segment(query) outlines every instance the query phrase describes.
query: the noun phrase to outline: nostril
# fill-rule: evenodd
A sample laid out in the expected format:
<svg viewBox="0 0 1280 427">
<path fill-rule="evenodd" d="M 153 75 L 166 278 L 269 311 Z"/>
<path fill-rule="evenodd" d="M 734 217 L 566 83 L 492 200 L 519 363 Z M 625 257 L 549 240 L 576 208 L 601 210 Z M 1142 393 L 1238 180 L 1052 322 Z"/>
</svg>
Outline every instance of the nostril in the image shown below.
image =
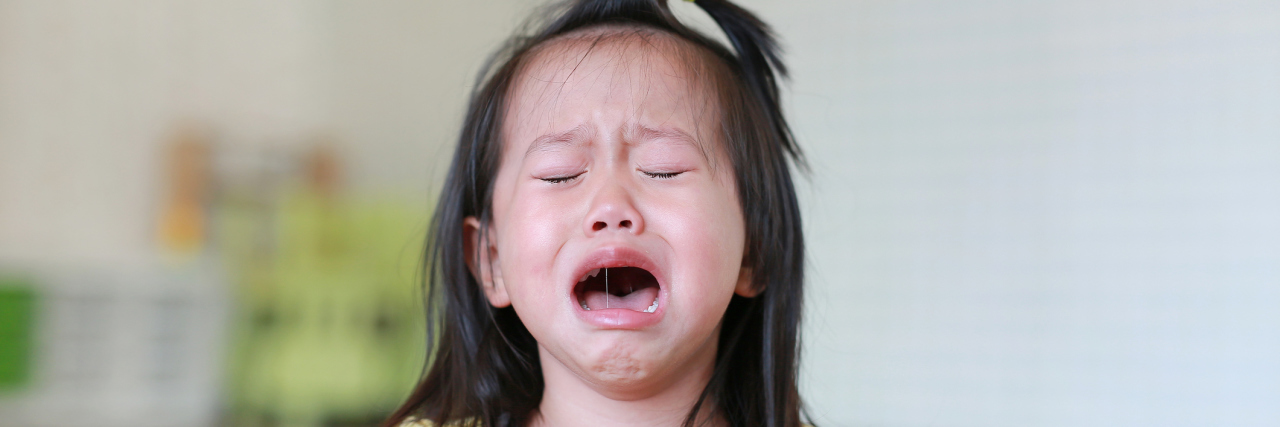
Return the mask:
<svg viewBox="0 0 1280 427">
<path fill-rule="evenodd" d="M 607 228 L 607 224 L 604 222 L 598 221 L 594 223 L 592 227 L 594 231 L 599 231 L 604 229 Z"/>
<path fill-rule="evenodd" d="M 622 228 L 630 228 L 632 224 L 633 223 L 629 220 L 623 220 L 620 224 L 621 229 Z"/>
</svg>

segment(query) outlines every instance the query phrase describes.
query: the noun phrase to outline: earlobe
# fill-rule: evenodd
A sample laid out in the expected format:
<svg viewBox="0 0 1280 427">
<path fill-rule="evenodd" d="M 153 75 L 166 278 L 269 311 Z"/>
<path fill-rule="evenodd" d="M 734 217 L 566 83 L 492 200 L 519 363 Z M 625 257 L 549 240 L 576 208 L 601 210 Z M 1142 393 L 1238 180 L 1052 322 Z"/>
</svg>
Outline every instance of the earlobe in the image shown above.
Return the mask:
<svg viewBox="0 0 1280 427">
<path fill-rule="evenodd" d="M 504 308 L 511 304 L 503 282 L 497 249 L 488 233 L 482 233 L 480 221 L 473 216 L 468 216 L 464 221 L 464 249 L 467 266 L 470 271 L 482 288 L 491 305 L 498 308 Z"/>
<path fill-rule="evenodd" d="M 758 295 L 759 291 L 754 284 L 754 276 L 752 268 L 744 264 L 740 270 L 738 279 L 735 288 L 735 294 L 748 298 L 752 298 Z"/>
</svg>

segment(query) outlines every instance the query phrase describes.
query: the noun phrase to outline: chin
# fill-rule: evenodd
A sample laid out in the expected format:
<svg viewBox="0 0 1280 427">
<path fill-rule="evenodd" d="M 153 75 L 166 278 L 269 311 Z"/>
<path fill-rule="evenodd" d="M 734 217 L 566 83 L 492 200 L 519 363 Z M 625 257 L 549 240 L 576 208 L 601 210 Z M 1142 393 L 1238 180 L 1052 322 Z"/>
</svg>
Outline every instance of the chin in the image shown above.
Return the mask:
<svg viewBox="0 0 1280 427">
<path fill-rule="evenodd" d="M 630 344 L 612 345 L 603 352 L 599 354 L 583 367 L 584 373 L 589 377 L 589 381 L 597 386 L 614 392 L 625 393 L 640 391 L 658 382 L 656 378 L 658 373 L 653 368 L 660 365 Z"/>
</svg>

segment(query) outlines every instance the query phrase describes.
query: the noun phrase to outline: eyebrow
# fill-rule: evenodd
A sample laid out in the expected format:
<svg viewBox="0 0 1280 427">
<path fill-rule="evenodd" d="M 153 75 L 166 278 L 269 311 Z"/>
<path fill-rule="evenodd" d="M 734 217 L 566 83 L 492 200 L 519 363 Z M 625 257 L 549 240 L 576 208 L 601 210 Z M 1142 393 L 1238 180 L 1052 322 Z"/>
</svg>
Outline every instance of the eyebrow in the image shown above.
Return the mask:
<svg viewBox="0 0 1280 427">
<path fill-rule="evenodd" d="M 672 127 L 666 127 L 654 128 L 641 125 L 634 125 L 628 129 L 628 134 L 635 137 L 628 140 L 634 139 L 639 144 L 646 143 L 661 139 L 671 141 L 677 145 L 687 145 L 695 148 L 708 164 L 712 164 L 712 158 L 709 152 L 707 151 L 708 147 L 688 133 L 680 129 Z"/>
<path fill-rule="evenodd" d="M 669 140 L 681 145 L 690 145 L 702 150 L 702 146 L 697 140 L 687 133 L 679 129 L 667 127 L 657 128 L 641 125 L 632 125 L 627 130 L 626 145 L 640 145 L 660 139 Z M 525 157 L 535 152 L 552 150 L 566 146 L 583 145 L 595 132 L 587 127 L 580 125 L 572 129 L 561 132 L 545 134 L 536 138 L 530 145 L 526 152 Z"/>
<path fill-rule="evenodd" d="M 654 128 L 641 125 L 635 125 L 630 128 L 630 134 L 636 136 L 635 140 L 639 143 L 649 142 L 658 139 L 675 140 L 676 143 L 691 145 L 697 147 L 701 146 L 695 138 L 680 129 L 667 127 L 665 128 Z"/>
<path fill-rule="evenodd" d="M 571 145 L 581 145 L 583 141 L 595 133 L 591 130 L 581 125 L 569 130 L 562 132 L 545 134 L 536 138 L 530 145 L 525 154 L 525 157 L 535 152 L 552 150 L 561 147 Z"/>
</svg>

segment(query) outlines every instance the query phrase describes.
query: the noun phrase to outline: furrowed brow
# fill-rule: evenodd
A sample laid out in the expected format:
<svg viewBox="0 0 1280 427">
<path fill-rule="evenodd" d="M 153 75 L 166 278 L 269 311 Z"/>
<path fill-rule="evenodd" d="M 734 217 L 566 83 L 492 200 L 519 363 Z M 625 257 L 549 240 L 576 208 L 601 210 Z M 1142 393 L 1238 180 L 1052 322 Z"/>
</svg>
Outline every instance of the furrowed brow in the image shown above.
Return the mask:
<svg viewBox="0 0 1280 427">
<path fill-rule="evenodd" d="M 580 145 L 588 141 L 591 134 L 590 130 L 582 126 L 579 126 L 563 132 L 545 134 L 534 139 L 525 153 L 525 158 L 535 152 L 553 150 L 567 146 Z"/>
<path fill-rule="evenodd" d="M 636 145 L 652 142 L 656 140 L 660 140 L 669 144 L 682 145 L 687 145 L 697 149 L 707 162 L 711 164 L 712 155 L 708 151 L 708 147 L 699 140 L 683 130 L 677 128 L 667 127 L 655 128 L 642 125 L 635 125 L 629 129 L 631 133 L 632 139 Z"/>
<path fill-rule="evenodd" d="M 697 140 L 687 133 L 681 130 L 673 128 L 654 128 L 641 125 L 637 125 L 633 129 L 634 140 L 638 143 L 643 143 L 655 140 L 663 140 L 680 144 L 686 144 L 701 147 Z"/>
</svg>

